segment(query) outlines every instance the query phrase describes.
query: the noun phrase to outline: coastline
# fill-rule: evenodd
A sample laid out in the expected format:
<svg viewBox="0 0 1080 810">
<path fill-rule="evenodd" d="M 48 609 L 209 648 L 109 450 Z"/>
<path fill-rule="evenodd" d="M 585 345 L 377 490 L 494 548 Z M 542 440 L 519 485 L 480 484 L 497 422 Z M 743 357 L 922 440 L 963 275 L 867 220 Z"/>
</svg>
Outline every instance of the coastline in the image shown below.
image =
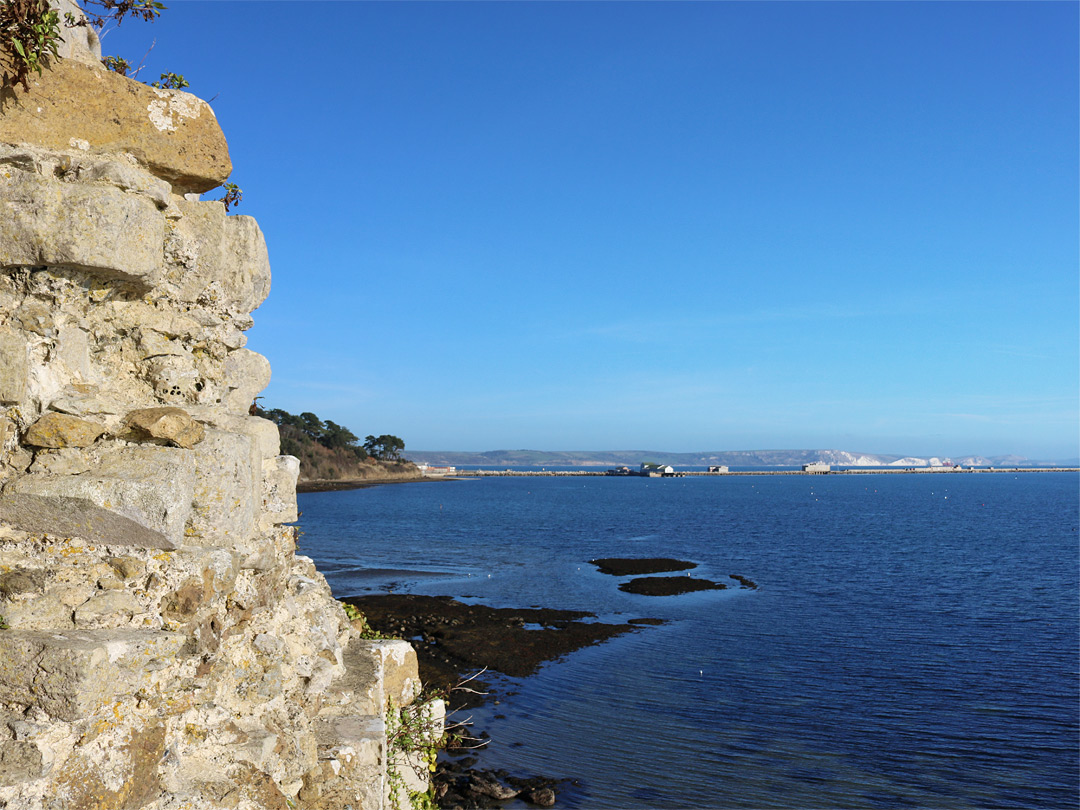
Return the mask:
<svg viewBox="0 0 1080 810">
<path fill-rule="evenodd" d="M 297 482 L 296 489 L 297 493 L 307 493 L 351 490 L 391 484 L 434 482 L 452 480 L 458 480 L 453 478 L 426 476 L 411 476 L 407 477 L 346 479 L 337 480 L 323 479 L 301 480 Z"/>
</svg>

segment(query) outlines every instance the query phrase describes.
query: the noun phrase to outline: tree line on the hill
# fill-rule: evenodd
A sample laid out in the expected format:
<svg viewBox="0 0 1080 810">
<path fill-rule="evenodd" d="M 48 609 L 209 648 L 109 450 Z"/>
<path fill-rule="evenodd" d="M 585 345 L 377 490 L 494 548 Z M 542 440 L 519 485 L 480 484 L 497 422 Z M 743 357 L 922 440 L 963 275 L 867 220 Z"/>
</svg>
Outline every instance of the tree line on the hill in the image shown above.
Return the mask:
<svg viewBox="0 0 1080 810">
<path fill-rule="evenodd" d="M 277 423 L 279 430 L 282 454 L 297 456 L 301 461 L 301 479 L 329 479 L 365 478 L 385 472 L 400 472 L 399 467 L 412 466 L 401 457 L 405 446 L 403 439 L 390 434 L 368 435 L 362 442 L 351 430 L 330 420 L 322 420 L 315 413 L 307 412 L 296 415 L 279 408 L 265 409 L 255 405 L 252 413 Z"/>
</svg>

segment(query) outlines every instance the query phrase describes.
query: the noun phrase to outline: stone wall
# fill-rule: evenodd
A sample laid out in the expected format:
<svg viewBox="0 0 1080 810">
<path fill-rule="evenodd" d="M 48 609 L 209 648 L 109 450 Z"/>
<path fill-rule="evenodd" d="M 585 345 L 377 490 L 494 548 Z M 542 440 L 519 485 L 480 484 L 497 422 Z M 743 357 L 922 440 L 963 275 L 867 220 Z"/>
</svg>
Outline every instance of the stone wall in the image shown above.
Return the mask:
<svg viewBox="0 0 1080 810">
<path fill-rule="evenodd" d="M 197 196 L 228 178 L 228 149 L 210 106 L 186 92 L 152 89 L 95 66 L 92 41 L 85 41 L 30 84 L 0 96 L 0 614 L 7 626 L 0 630 L 0 808 L 117 809 L 242 808 L 382 808 L 387 802 L 385 706 L 410 702 L 418 690 L 415 655 L 405 642 L 361 640 L 310 560 L 295 553 L 297 459 L 279 454 L 277 426 L 248 413 L 270 376 L 268 360 L 244 347 L 252 313 L 269 293 L 270 273 L 264 237 L 251 217 L 227 215 L 223 205 Z"/>
</svg>

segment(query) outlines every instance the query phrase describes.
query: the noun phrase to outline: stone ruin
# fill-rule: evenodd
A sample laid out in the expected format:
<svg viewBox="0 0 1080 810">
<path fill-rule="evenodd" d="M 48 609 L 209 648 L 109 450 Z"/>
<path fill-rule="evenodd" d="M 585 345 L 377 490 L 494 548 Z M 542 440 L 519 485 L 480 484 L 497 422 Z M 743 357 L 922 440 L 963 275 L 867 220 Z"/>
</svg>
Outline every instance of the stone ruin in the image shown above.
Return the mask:
<svg viewBox="0 0 1080 810">
<path fill-rule="evenodd" d="M 209 105 L 186 92 L 154 89 L 105 70 L 86 28 L 28 89 L 4 90 L 0 105 L 0 808 L 194 810 L 198 808 L 314 808 L 364 810 L 409 805 L 386 738 L 386 706 L 409 704 L 419 691 L 415 654 L 406 642 L 363 640 L 309 558 L 296 554 L 296 458 L 280 455 L 277 425 L 248 414 L 254 398 L 269 382 L 269 363 L 244 345 L 252 313 L 269 294 L 270 272 L 264 237 L 252 217 L 228 215 L 223 204 L 198 197 L 223 183 L 231 171 L 227 145 Z M 419 777 L 403 767 L 408 788 L 426 788 L 426 762 Z"/>
</svg>

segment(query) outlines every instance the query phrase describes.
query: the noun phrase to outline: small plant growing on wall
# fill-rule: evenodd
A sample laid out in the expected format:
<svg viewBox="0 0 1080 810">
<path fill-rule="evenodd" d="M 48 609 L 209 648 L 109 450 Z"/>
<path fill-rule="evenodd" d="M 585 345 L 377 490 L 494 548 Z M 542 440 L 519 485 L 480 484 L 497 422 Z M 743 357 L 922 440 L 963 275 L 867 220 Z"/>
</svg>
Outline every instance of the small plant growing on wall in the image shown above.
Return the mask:
<svg viewBox="0 0 1080 810">
<path fill-rule="evenodd" d="M 62 39 L 61 22 L 58 12 L 50 7 L 48 0 L 4 0 L 0 5 L 0 48 L 7 56 L 0 86 L 12 88 L 19 84 L 29 92 L 29 77 L 32 71 L 40 75 L 47 60 L 58 58 L 59 43 Z M 129 15 L 146 21 L 153 21 L 166 7 L 156 0 L 82 0 L 86 18 L 78 18 L 70 13 L 66 14 L 62 25 L 69 28 L 80 27 L 89 25 L 100 30 L 110 21 L 118 25 Z"/>
<path fill-rule="evenodd" d="M 60 22 L 58 13 L 49 7 L 47 0 L 8 0 L 0 6 L 0 48 L 7 53 L 9 66 L 4 71 L 2 81 L 5 88 L 21 84 L 25 90 L 29 90 L 29 77 L 31 72 L 41 73 L 46 60 L 50 57 L 57 58 L 60 39 Z"/>
<path fill-rule="evenodd" d="M 122 57 L 112 55 L 103 57 L 102 64 L 109 70 L 123 76 L 127 76 L 131 68 L 130 62 Z"/>
<path fill-rule="evenodd" d="M 226 194 L 216 201 L 222 202 L 225 206 L 227 212 L 231 207 L 239 205 L 242 199 L 243 191 L 236 184 L 230 183 L 225 183 L 222 187 Z"/>
<path fill-rule="evenodd" d="M 354 629 L 358 631 L 361 639 L 376 640 L 391 639 L 395 637 L 381 633 L 372 628 L 361 611 L 355 606 L 349 603 L 341 602 L 347 617 L 353 625 Z"/>
<path fill-rule="evenodd" d="M 169 72 L 160 74 L 160 81 L 150 82 L 150 86 L 159 89 L 171 89 L 178 90 L 189 86 L 188 82 L 182 74 Z"/>
<path fill-rule="evenodd" d="M 430 774 L 435 771 L 438 751 L 447 746 L 447 736 L 443 726 L 441 710 L 437 711 L 435 706 L 441 706 L 441 696 L 428 694 L 419 698 L 412 705 L 397 707 L 392 700 L 388 701 L 386 716 L 387 744 L 387 775 L 391 806 L 396 810 L 404 810 L 400 800 L 406 796 L 411 810 L 437 810 L 433 788 L 423 791 L 411 789 L 402 772 L 403 768 L 412 769 L 418 777 L 427 777 L 430 785 Z"/>
</svg>

